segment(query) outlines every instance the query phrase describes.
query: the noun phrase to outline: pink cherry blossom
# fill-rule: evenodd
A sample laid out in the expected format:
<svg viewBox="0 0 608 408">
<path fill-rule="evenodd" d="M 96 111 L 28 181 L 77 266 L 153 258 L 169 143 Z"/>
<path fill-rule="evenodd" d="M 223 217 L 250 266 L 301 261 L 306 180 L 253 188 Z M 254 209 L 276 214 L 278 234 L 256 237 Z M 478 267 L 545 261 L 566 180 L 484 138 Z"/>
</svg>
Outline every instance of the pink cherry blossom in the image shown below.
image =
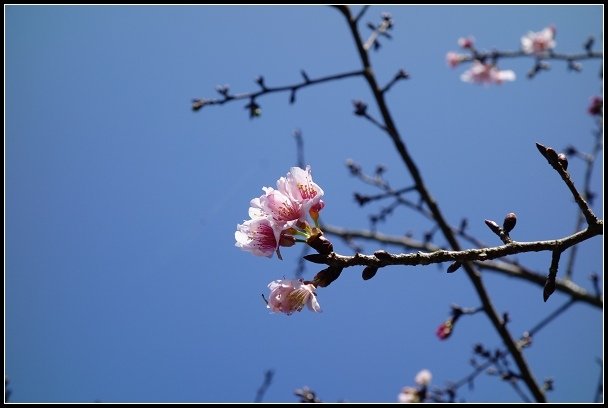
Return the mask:
<svg viewBox="0 0 608 408">
<path fill-rule="evenodd" d="M 474 37 L 470 36 L 468 37 L 462 37 L 458 39 L 458 44 L 461 48 L 468 49 L 472 48 L 474 45 Z"/>
<path fill-rule="evenodd" d="M 448 52 L 446 55 L 446 61 L 448 65 L 452 68 L 454 68 L 460 64 L 467 56 L 463 54 L 461 54 L 454 52 Z"/>
<path fill-rule="evenodd" d="M 249 219 L 242 224 L 237 225 L 237 230 L 235 233 L 236 246 L 255 255 L 260 256 L 272 257 L 273 253 L 278 249 L 281 231 L 277 231 L 273 226 L 269 218 L 263 217 Z"/>
<path fill-rule="evenodd" d="M 305 305 L 311 310 L 315 312 L 322 312 L 314 291 L 315 287 L 313 284 L 306 284 L 301 280 L 275 280 L 268 285 L 271 292 L 266 306 L 273 312 L 278 313 L 283 313 L 290 315 L 295 312 L 300 312 Z"/>
<path fill-rule="evenodd" d="M 259 196 L 259 204 L 263 212 L 272 218 L 282 229 L 284 225 L 292 221 L 287 228 L 288 228 L 296 221 L 305 219 L 306 213 L 303 209 L 302 204 L 292 199 L 283 192 L 269 187 L 264 187 L 265 195 Z M 251 204 L 254 206 L 254 199 Z"/>
<path fill-rule="evenodd" d="M 445 340 L 451 336 L 453 328 L 453 324 L 452 317 L 444 322 L 437 328 L 436 333 L 437 337 L 441 340 Z"/>
<path fill-rule="evenodd" d="M 301 204 L 304 213 L 308 212 L 312 207 L 319 208 L 318 205 L 324 193 L 322 189 L 317 184 L 313 182 L 310 165 L 304 170 L 298 167 L 292 167 L 285 177 L 281 177 L 277 182 L 277 188 L 295 202 Z"/>
<path fill-rule="evenodd" d="M 500 84 L 505 81 L 514 81 L 516 77 L 514 72 L 511 70 L 499 70 L 495 65 L 481 62 L 477 60 L 473 62 L 472 67 L 461 75 L 461 80 L 465 82 L 484 84 Z"/>
<path fill-rule="evenodd" d="M 432 379 L 432 374 L 429 370 L 425 369 L 424 369 L 417 373 L 417 374 L 415 378 L 416 385 L 417 384 L 421 386 L 428 386 L 430 383 Z"/>
<path fill-rule="evenodd" d="M 554 26 L 549 26 L 538 32 L 529 32 L 521 38 L 522 50 L 527 54 L 532 54 L 541 55 L 546 53 L 555 47 L 556 43 L 554 39 L 555 38 L 556 30 Z"/>
</svg>

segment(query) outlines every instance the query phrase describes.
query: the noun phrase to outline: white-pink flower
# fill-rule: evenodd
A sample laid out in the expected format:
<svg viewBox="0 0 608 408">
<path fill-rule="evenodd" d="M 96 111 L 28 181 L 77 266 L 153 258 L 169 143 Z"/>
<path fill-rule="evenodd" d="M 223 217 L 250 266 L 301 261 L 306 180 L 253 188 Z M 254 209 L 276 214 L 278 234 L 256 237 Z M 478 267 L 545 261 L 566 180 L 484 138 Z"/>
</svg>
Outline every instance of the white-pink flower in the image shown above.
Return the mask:
<svg viewBox="0 0 608 408">
<path fill-rule="evenodd" d="M 267 302 L 267 306 L 272 312 L 279 313 L 284 313 L 288 315 L 302 310 L 304 306 L 308 306 L 309 309 L 315 312 L 322 312 L 314 291 L 315 287 L 313 284 L 304 284 L 302 280 L 275 280 L 268 285 L 270 292 L 269 298 Z"/>
<path fill-rule="evenodd" d="M 461 54 L 454 52 L 448 52 L 446 55 L 446 61 L 448 65 L 452 68 L 454 68 L 459 65 L 462 61 L 464 61 L 467 56 L 463 54 Z"/>
<path fill-rule="evenodd" d="M 410 387 L 403 387 L 398 397 L 398 402 L 401 403 L 416 403 L 420 402 L 420 398 L 417 389 Z"/>
<path fill-rule="evenodd" d="M 470 68 L 461 75 L 461 80 L 465 82 L 484 84 L 500 84 L 505 81 L 514 81 L 516 78 L 515 73 L 511 70 L 499 70 L 495 65 L 481 62 L 477 60 L 475 60 Z"/>
<path fill-rule="evenodd" d="M 555 47 L 556 43 L 554 39 L 555 38 L 556 30 L 554 26 L 549 26 L 538 32 L 529 32 L 521 38 L 522 50 L 527 54 L 543 55 Z"/>
<path fill-rule="evenodd" d="M 237 230 L 235 233 L 236 246 L 255 255 L 260 256 L 272 257 L 273 253 L 278 249 L 281 231 L 274 228 L 269 218 L 263 217 L 258 217 L 246 221 L 242 224 L 237 225 Z"/>
<path fill-rule="evenodd" d="M 321 209 L 323 205 L 319 208 L 319 204 L 324 193 L 322 189 L 312 180 L 311 168 L 308 165 L 305 170 L 298 167 L 292 167 L 285 177 L 281 177 L 277 182 L 277 186 L 278 190 L 284 193 L 295 202 L 301 204 L 304 213 L 308 212 L 311 208 Z"/>
<path fill-rule="evenodd" d="M 415 380 L 416 384 L 423 386 L 428 386 L 430 383 L 432 379 L 432 374 L 429 370 L 425 369 L 424 369 L 417 373 Z"/>
</svg>

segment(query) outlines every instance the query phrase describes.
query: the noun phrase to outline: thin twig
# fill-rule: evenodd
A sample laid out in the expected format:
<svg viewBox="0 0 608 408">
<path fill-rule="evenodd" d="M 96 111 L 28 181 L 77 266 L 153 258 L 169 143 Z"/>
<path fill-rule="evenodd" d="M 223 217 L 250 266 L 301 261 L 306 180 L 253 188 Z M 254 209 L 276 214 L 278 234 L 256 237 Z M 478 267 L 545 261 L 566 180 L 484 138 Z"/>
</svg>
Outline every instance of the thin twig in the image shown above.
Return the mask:
<svg viewBox="0 0 608 408">
<path fill-rule="evenodd" d="M 263 382 L 258 389 L 256 395 L 254 402 L 257 403 L 261 403 L 263 400 L 265 394 L 270 385 L 271 385 L 274 374 L 274 370 L 266 370 L 264 374 L 264 378 Z"/>
<path fill-rule="evenodd" d="M 366 12 L 370 6 L 371 5 L 364 5 L 360 10 L 355 18 L 355 23 L 358 23 L 363 16 Z"/>
<path fill-rule="evenodd" d="M 331 75 L 315 79 L 311 79 L 303 72 L 304 81 L 289 85 L 273 87 L 264 87 L 260 90 L 255 92 L 244 93 L 233 95 L 227 93 L 224 98 L 218 99 L 206 99 L 202 98 L 193 100 L 193 110 L 198 110 L 205 106 L 220 105 L 230 102 L 247 99 L 254 100 L 258 97 L 268 94 L 290 91 L 294 95 L 299 89 L 327 82 L 354 77 L 362 76 L 364 72 L 360 71 L 355 71 Z"/>
</svg>

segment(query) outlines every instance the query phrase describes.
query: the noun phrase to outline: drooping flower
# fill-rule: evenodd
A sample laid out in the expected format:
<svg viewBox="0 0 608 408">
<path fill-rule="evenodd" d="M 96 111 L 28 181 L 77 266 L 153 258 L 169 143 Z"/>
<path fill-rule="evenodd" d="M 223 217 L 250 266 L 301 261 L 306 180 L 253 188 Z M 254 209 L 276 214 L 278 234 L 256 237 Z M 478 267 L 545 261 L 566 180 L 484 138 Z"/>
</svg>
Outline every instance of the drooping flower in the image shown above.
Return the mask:
<svg viewBox="0 0 608 408">
<path fill-rule="evenodd" d="M 417 384 L 421 386 L 428 386 L 430 383 L 432 379 L 432 374 L 429 370 L 425 369 L 424 369 L 417 373 L 417 374 L 415 378 L 416 385 Z"/>
<path fill-rule="evenodd" d="M 237 230 L 235 233 L 236 246 L 255 255 L 260 256 L 272 257 L 273 253 L 278 250 L 280 237 L 281 232 L 276 230 L 271 223 L 270 219 L 266 217 L 258 217 L 246 221 L 242 224 L 237 225 Z"/>
<path fill-rule="evenodd" d="M 403 387 L 399 395 L 398 396 L 398 402 L 401 403 L 416 403 L 420 402 L 420 397 L 416 388 L 408 387 Z"/>
<path fill-rule="evenodd" d="M 295 312 L 300 312 L 305 305 L 311 310 L 315 312 L 322 312 L 316 297 L 314 284 L 306 284 L 301 280 L 275 280 L 268 285 L 270 292 L 269 298 L 267 302 L 267 306 L 272 312 L 279 313 L 283 313 L 290 315 Z"/>
<path fill-rule="evenodd" d="M 324 206 L 319 207 L 319 203 L 324 193 L 322 189 L 312 180 L 311 167 L 307 166 L 305 170 L 298 167 L 292 167 L 285 177 L 281 177 L 277 182 L 277 188 L 295 202 L 301 204 L 304 213 L 308 212 L 314 207 L 318 210 Z"/>
<path fill-rule="evenodd" d="M 451 336 L 453 329 L 453 320 L 454 319 L 450 318 L 449 319 L 442 323 L 437 329 L 436 333 L 437 337 L 441 340 L 445 340 Z"/>
<path fill-rule="evenodd" d="M 543 55 L 555 47 L 556 43 L 554 39 L 555 38 L 556 30 L 554 26 L 549 26 L 538 32 L 529 32 L 521 38 L 522 50 L 527 54 Z"/>
<path fill-rule="evenodd" d="M 454 68 L 457 66 L 466 59 L 467 56 L 465 54 L 461 54 L 454 52 L 448 52 L 446 55 L 446 61 L 449 67 Z"/>
<path fill-rule="evenodd" d="M 511 70 L 500 70 L 493 64 L 485 63 L 475 60 L 471 68 L 463 73 L 461 76 L 461 80 L 465 82 L 484 84 L 500 84 L 505 81 L 514 81 L 516 77 L 514 72 Z"/>
</svg>

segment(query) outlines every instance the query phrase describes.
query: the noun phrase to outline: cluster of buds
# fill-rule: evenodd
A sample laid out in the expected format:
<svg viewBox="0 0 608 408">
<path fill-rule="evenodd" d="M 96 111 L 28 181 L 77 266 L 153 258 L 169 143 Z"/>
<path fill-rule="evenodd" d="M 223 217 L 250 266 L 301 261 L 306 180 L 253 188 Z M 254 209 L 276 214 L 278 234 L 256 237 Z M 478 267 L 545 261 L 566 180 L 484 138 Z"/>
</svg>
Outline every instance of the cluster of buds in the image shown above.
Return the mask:
<svg viewBox="0 0 608 408">
<path fill-rule="evenodd" d="M 318 224 L 319 212 L 325 207 L 322 198 L 324 192 L 312 179 L 311 169 L 308 165 L 305 170 L 298 167 L 292 167 L 285 177 L 281 177 L 276 184 L 276 189 L 271 187 L 263 187 L 264 194 L 250 201 L 249 219 L 238 225 L 235 234 L 236 246 L 257 256 L 273 257 L 274 253 L 281 259 L 280 247 L 291 247 L 297 242 L 305 242 L 319 252 L 327 254 L 333 251 L 332 244 L 323 237 Z M 271 292 L 266 306 L 272 311 L 290 314 L 296 311 L 301 311 L 305 305 L 315 312 L 321 311 L 315 295 L 316 286 L 314 282 L 307 282 L 300 280 L 275 280 L 268 285 Z M 308 216 L 313 221 L 311 226 Z"/>
</svg>

